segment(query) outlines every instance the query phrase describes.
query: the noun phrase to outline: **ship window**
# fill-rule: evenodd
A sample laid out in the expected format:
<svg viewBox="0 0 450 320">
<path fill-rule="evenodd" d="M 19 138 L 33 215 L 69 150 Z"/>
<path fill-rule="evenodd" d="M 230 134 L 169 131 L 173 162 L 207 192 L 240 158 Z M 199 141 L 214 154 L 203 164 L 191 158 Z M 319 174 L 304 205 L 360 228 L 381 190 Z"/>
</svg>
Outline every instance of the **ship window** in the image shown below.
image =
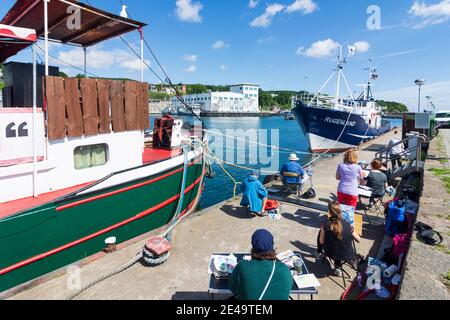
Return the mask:
<svg viewBox="0 0 450 320">
<path fill-rule="evenodd" d="M 90 168 L 105 165 L 108 160 L 108 148 L 107 144 L 98 144 L 94 145 L 80 146 L 74 149 L 74 167 L 78 170 Z"/>
</svg>

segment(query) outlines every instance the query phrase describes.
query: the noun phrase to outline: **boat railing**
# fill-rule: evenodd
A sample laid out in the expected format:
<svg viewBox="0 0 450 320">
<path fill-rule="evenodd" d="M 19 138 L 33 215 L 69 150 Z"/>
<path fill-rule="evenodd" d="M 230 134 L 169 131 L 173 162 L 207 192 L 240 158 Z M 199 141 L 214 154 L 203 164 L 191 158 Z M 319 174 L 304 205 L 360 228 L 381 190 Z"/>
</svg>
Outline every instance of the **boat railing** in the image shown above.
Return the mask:
<svg viewBox="0 0 450 320">
<path fill-rule="evenodd" d="M 301 94 L 296 96 L 296 101 L 300 100 L 304 104 L 309 107 L 324 108 L 332 108 L 337 110 L 346 111 L 352 110 L 356 108 L 365 107 L 365 103 L 358 100 L 354 100 L 350 98 L 341 98 L 337 103 L 335 97 L 324 94 L 315 94 L 317 95 L 309 94 Z"/>
<path fill-rule="evenodd" d="M 393 170 L 392 163 L 388 160 L 394 160 L 400 158 L 407 158 L 414 167 L 416 171 L 419 171 L 421 167 L 422 151 L 422 146 L 428 142 L 428 138 L 422 134 L 414 134 L 396 143 L 388 145 L 379 151 L 375 154 L 375 158 L 380 160 L 382 163 L 386 163 L 386 168 Z M 409 147 L 396 154 L 392 154 L 392 150 L 400 145 L 404 146 L 406 143 Z M 415 146 L 414 144 L 414 140 L 416 140 Z M 413 148 L 409 146 L 414 145 Z"/>
</svg>

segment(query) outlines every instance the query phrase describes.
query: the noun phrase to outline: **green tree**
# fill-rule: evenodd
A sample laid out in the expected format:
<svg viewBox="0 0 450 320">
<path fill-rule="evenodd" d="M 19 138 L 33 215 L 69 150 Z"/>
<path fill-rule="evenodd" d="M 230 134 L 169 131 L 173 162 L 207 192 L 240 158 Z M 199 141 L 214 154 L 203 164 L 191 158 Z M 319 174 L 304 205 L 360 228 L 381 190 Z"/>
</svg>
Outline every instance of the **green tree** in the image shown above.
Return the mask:
<svg viewBox="0 0 450 320">
<path fill-rule="evenodd" d="M 65 73 L 61 71 L 59 73 L 59 77 L 68 78 L 68 75 Z"/>
<path fill-rule="evenodd" d="M 407 106 L 401 103 L 397 102 L 380 100 L 376 102 L 387 112 L 390 113 L 397 113 L 408 112 L 408 110 Z"/>
<path fill-rule="evenodd" d="M 159 100 L 166 100 L 171 99 L 172 95 L 167 94 L 163 92 L 149 92 L 149 97 L 150 99 Z"/>
</svg>

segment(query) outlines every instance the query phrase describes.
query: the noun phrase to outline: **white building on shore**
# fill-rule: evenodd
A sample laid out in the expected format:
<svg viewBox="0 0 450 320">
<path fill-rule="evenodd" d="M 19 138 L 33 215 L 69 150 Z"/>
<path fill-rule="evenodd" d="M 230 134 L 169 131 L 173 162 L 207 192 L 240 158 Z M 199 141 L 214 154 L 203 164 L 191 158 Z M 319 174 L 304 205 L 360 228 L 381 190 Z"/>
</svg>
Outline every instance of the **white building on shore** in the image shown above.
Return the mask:
<svg viewBox="0 0 450 320">
<path fill-rule="evenodd" d="M 259 104 L 259 86 L 252 84 L 238 84 L 230 87 L 230 91 L 218 92 L 211 92 L 199 94 L 184 95 L 182 96 L 185 102 L 190 105 L 199 105 L 202 112 L 236 113 L 256 113 L 260 111 Z M 172 104 L 177 108 L 183 106 L 175 96 L 172 100 Z"/>
</svg>

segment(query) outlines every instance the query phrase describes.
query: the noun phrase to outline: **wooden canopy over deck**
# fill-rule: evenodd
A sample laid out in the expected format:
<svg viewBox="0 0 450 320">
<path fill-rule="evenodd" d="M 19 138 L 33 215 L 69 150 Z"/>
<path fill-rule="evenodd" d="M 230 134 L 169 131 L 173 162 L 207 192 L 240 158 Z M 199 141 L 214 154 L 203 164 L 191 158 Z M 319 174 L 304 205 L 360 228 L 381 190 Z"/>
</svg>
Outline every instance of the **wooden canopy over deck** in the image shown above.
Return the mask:
<svg viewBox="0 0 450 320">
<path fill-rule="evenodd" d="M 48 3 L 48 17 L 49 39 L 58 42 L 86 47 L 96 44 L 103 41 L 146 26 L 144 23 L 112 14 L 74 0 L 53 0 Z M 38 37 L 44 36 L 44 0 L 17 0 L 15 4 L 6 15 L 0 23 L 12 26 L 35 29 Z M 79 12 L 79 24 L 76 23 L 76 16 Z"/>
</svg>

